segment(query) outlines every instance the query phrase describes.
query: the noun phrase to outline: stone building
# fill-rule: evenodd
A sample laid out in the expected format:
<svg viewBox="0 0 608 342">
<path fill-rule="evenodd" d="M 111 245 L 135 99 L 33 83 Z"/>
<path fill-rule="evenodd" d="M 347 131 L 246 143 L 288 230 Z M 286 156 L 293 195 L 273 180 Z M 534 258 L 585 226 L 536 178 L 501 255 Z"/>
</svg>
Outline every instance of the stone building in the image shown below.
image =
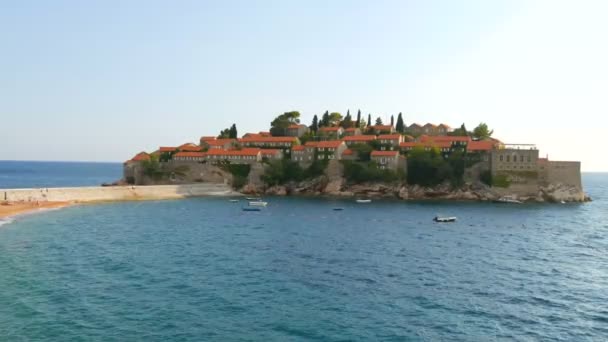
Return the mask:
<svg viewBox="0 0 608 342">
<path fill-rule="evenodd" d="M 341 127 L 336 126 L 334 127 L 319 127 L 317 134 L 324 137 L 336 139 L 340 138 L 344 133 L 344 129 Z"/>
<path fill-rule="evenodd" d="M 510 144 L 512 145 L 507 145 L 503 148 L 493 150 L 491 154 L 490 164 L 492 175 L 502 171 L 516 171 L 537 172 L 539 155 L 539 152 L 535 145 L 527 144 Z"/>
<path fill-rule="evenodd" d="M 397 170 L 399 167 L 400 156 L 399 151 L 372 151 L 370 156 L 371 160 L 377 163 L 380 169 Z"/>
<path fill-rule="evenodd" d="M 285 132 L 287 136 L 296 137 L 301 137 L 309 131 L 309 129 L 306 125 L 302 124 L 293 124 L 289 126 L 288 126 Z"/>
<path fill-rule="evenodd" d="M 347 148 L 345 142 L 338 140 L 334 140 L 330 141 L 322 141 L 317 143 L 316 146 L 317 159 L 340 160 L 343 152 Z"/>
<path fill-rule="evenodd" d="M 344 136 L 354 136 L 361 135 L 362 133 L 360 128 L 352 127 L 353 128 L 348 128 L 344 130 Z"/>
<path fill-rule="evenodd" d="M 386 150 L 391 151 L 400 149 L 399 148 L 399 144 L 404 141 L 403 140 L 403 136 L 400 134 L 390 134 L 386 135 L 379 135 L 377 138 L 378 143 L 379 141 L 380 146 L 380 150 Z"/>
<path fill-rule="evenodd" d="M 367 144 L 371 142 L 376 140 L 376 136 L 372 135 L 358 135 L 354 136 L 347 136 L 343 138 L 343 140 L 348 147 L 358 144 Z"/>
</svg>

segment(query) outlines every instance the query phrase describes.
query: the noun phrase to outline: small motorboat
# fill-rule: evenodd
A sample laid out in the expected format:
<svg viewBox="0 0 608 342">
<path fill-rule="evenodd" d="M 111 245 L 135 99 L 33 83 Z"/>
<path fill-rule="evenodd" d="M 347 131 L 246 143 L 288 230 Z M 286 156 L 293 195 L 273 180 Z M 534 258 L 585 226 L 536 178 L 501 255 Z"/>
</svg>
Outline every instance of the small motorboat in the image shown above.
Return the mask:
<svg viewBox="0 0 608 342">
<path fill-rule="evenodd" d="M 249 206 L 256 207 L 266 207 L 268 203 L 269 202 L 259 201 L 250 201 L 249 204 Z"/>
<path fill-rule="evenodd" d="M 454 222 L 458 219 L 455 217 L 441 217 L 437 216 L 433 218 L 433 221 L 440 223 Z"/>
<path fill-rule="evenodd" d="M 524 203 L 520 201 L 515 198 L 516 197 L 510 196 L 504 196 L 494 201 L 495 203 L 499 203 L 516 204 L 520 204 Z"/>
<path fill-rule="evenodd" d="M 229 202 L 235 203 L 240 201 L 237 199 L 230 199 Z"/>
<path fill-rule="evenodd" d="M 245 211 L 261 211 L 261 208 L 259 207 L 243 207 L 242 210 Z"/>
<path fill-rule="evenodd" d="M 358 199 L 357 198 L 356 203 L 370 203 L 372 202 L 371 199 Z"/>
<path fill-rule="evenodd" d="M 245 199 L 249 201 L 260 201 L 263 200 L 259 197 L 246 197 Z"/>
<path fill-rule="evenodd" d="M 336 211 L 342 211 L 345 209 L 341 207 L 336 207 L 331 210 Z"/>
</svg>

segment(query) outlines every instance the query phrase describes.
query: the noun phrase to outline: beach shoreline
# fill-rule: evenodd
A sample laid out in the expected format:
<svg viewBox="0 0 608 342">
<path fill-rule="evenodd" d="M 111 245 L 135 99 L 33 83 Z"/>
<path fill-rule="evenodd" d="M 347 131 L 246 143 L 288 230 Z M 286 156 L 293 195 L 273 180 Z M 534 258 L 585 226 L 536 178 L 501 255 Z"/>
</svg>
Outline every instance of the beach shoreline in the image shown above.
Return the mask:
<svg viewBox="0 0 608 342">
<path fill-rule="evenodd" d="M 72 202 L 28 202 L 10 202 L 0 202 L 0 219 L 9 219 L 19 215 L 33 213 L 33 212 L 51 209 L 59 209 L 73 205 Z"/>
</svg>

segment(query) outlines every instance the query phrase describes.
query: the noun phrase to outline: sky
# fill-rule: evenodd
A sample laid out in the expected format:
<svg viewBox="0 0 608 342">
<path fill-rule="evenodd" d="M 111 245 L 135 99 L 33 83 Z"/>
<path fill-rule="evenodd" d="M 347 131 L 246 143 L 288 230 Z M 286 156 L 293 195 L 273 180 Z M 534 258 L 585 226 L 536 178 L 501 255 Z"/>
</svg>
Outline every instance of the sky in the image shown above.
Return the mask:
<svg viewBox="0 0 608 342">
<path fill-rule="evenodd" d="M 386 120 L 402 111 L 405 123 L 446 123 L 456 128 L 464 122 L 469 129 L 484 121 L 494 130 L 494 136 L 508 143 L 536 143 L 542 156 L 548 155 L 551 160 L 581 160 L 583 171 L 608 171 L 608 160 L 599 149 L 601 136 L 606 135 L 608 107 L 608 1 L 497 0 L 346 1 L 57 1 L 0 0 L 0 160 L 124 161 L 141 151 L 153 152 L 158 147 L 198 141 L 201 135 L 215 135 L 235 122 L 240 134 L 268 129 L 271 119 L 286 111 L 299 110 L 304 124 L 325 110 L 369 114 Z"/>
</svg>

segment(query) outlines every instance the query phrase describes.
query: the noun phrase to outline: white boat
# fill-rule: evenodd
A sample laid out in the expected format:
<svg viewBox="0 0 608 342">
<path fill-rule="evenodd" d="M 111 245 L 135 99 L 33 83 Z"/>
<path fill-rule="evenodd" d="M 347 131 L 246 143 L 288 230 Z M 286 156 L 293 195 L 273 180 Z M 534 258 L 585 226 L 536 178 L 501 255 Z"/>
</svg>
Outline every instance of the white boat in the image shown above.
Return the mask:
<svg viewBox="0 0 608 342">
<path fill-rule="evenodd" d="M 435 217 L 434 217 L 433 221 L 441 223 L 454 222 L 458 219 L 455 217 L 441 217 L 437 216 Z"/>
<path fill-rule="evenodd" d="M 269 202 L 259 201 L 250 201 L 249 204 L 249 206 L 254 207 L 266 207 L 268 203 Z"/>
<path fill-rule="evenodd" d="M 238 202 L 240 201 L 236 199 L 230 199 L 229 201 L 233 203 Z"/>
<path fill-rule="evenodd" d="M 358 199 L 357 198 L 356 203 L 370 203 L 373 202 L 369 199 Z"/>
<path fill-rule="evenodd" d="M 260 201 L 263 200 L 259 197 L 246 197 L 245 199 L 249 201 Z"/>
<path fill-rule="evenodd" d="M 516 204 L 520 204 L 524 203 L 520 201 L 515 198 L 516 197 L 510 196 L 504 196 L 494 201 L 496 203 L 503 203 Z"/>
</svg>

